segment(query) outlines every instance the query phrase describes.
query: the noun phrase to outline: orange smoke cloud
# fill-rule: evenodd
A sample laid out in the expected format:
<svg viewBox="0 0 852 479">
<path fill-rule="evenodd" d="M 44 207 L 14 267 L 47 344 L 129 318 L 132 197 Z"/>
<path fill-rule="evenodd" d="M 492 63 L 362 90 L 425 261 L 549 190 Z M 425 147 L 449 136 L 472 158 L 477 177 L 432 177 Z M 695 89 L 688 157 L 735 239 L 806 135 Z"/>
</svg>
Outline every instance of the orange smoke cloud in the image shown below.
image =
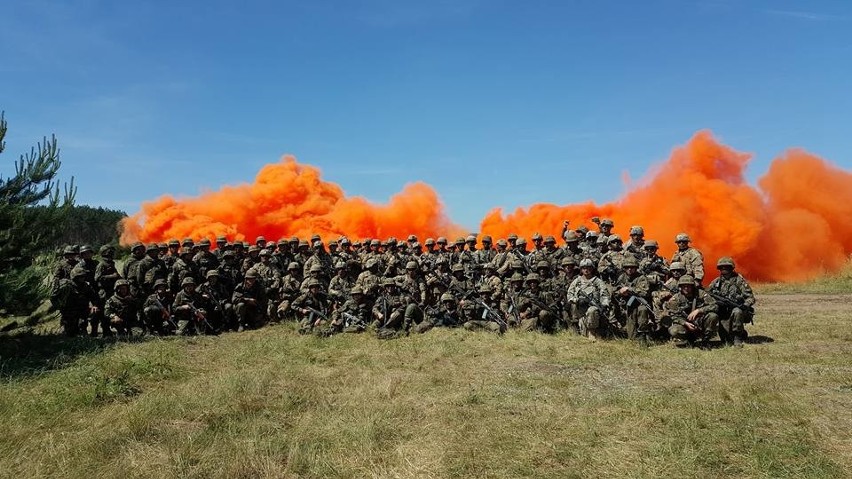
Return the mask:
<svg viewBox="0 0 852 479">
<path fill-rule="evenodd" d="M 513 231 L 519 234 L 536 231 L 558 235 L 564 218 L 576 226 L 595 216 L 613 218 L 616 233 L 626 235 L 631 225 L 643 225 L 648 239 L 657 239 L 665 256 L 670 257 L 676 248 L 674 238 L 677 233 L 686 232 L 691 236 L 692 244 L 704 253 L 706 274 L 713 276 L 715 261 L 722 256 L 732 256 L 746 277 L 761 281 L 796 281 L 839 270 L 846 262 L 852 246 L 852 175 L 802 150 L 792 150 L 774 161 L 766 175 L 759 180 L 759 189 L 746 184 L 743 174 L 750 157 L 718 143 L 708 131 L 698 132 L 685 146 L 674 150 L 669 160 L 655 169 L 617 201 L 601 205 L 587 203 L 562 206 L 539 204 L 504 215 L 500 209 L 492 210 L 481 223 L 482 232 L 502 237 Z"/>
<path fill-rule="evenodd" d="M 570 205 L 537 204 L 505 215 L 499 208 L 488 213 L 481 223 L 480 232 L 500 238 L 512 232 L 529 237 L 533 232 L 558 236 L 565 218 L 576 228 L 593 216 L 608 217 L 615 221 L 615 233 L 626 235 L 631 225 L 643 225 L 648 239 L 657 239 L 666 258 L 675 251 L 674 236 L 681 231 L 690 234 L 694 246 L 704 252 L 707 274 L 713 277 L 715 261 L 722 256 L 733 256 L 744 275 L 758 281 L 793 281 L 811 278 L 824 273 L 837 271 L 847 262 L 852 248 L 852 175 L 803 150 L 791 150 L 775 160 L 756 188 L 746 183 L 743 174 L 751 156 L 718 143 L 708 131 L 698 132 L 686 145 L 675 149 L 669 159 L 635 183 L 629 184 L 629 191 L 617 201 L 599 205 L 590 202 Z M 463 228 L 452 223 L 434 189 L 423 183 L 408 184 L 386 204 L 373 204 L 360 197 L 346 197 L 340 186 L 322 180 L 318 169 L 286 157 L 261 169 L 253 183 L 227 187 L 195 197 L 179 199 L 167 196 L 143 204 L 141 211 L 123 221 L 122 243 L 162 241 L 170 238 L 227 236 L 231 240 L 251 239 L 261 234 L 272 240 L 293 235 L 305 238 L 314 233 L 329 237 L 344 235 L 353 238 L 417 235 L 421 238 L 440 235 L 455 236 L 464 233 Z"/>
<path fill-rule="evenodd" d="M 401 237 L 413 234 L 424 236 L 463 230 L 447 219 L 440 200 L 432 188 L 420 182 L 407 185 L 385 205 L 377 205 L 358 197 L 347 197 L 338 185 L 322 180 L 318 168 L 297 163 L 293 157 L 285 156 L 280 162 L 263 166 L 253 183 L 227 187 L 192 198 L 176 199 L 168 195 L 143 204 L 140 212 L 125 219 L 123 223 L 122 243 L 127 244 L 135 241 L 158 242 L 171 238 L 214 238 L 223 234 L 232 241 L 250 239 L 263 235 L 272 240 L 295 235 L 304 239 L 315 233 L 329 238 L 345 235 L 353 239 L 369 237 L 374 238 Z"/>
</svg>

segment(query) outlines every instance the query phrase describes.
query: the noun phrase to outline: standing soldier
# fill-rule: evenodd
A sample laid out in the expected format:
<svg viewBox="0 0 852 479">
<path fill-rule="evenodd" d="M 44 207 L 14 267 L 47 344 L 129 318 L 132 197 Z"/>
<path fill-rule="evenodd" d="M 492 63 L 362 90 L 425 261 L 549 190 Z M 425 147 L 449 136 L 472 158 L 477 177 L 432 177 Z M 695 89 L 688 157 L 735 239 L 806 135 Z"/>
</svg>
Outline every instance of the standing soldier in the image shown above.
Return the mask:
<svg viewBox="0 0 852 479">
<path fill-rule="evenodd" d="M 753 307 L 756 301 L 750 285 L 735 269 L 735 263 L 731 257 L 722 257 L 717 262 L 717 268 L 721 275 L 712 281 L 708 287 L 707 291 L 717 302 L 721 328 L 719 330 L 720 337 L 726 344 L 739 348 L 743 346 L 743 340 L 747 335 L 743 324 L 752 322 L 754 311 Z"/>
<path fill-rule="evenodd" d="M 658 249 L 658 243 L 654 240 L 646 240 L 643 246 L 644 255 L 639 261 L 639 272 L 648 277 L 653 290 L 659 289 L 669 274 L 669 267 L 665 259 L 657 253 Z"/>
<path fill-rule="evenodd" d="M 567 299 L 572 311 L 572 320 L 580 334 L 596 340 L 606 332 L 607 326 L 606 318 L 610 304 L 610 297 L 609 288 L 603 280 L 595 275 L 596 269 L 591 259 L 583 259 L 580 264 L 581 275 L 574 279 L 568 290 Z"/>
<path fill-rule="evenodd" d="M 427 295 L 427 290 L 426 283 L 420 275 L 419 269 L 417 263 L 413 261 L 409 261 L 405 266 L 406 274 L 398 276 L 395 281 L 403 292 L 403 293 L 412 298 L 415 303 L 422 307 L 426 303 Z"/>
<path fill-rule="evenodd" d="M 114 295 L 116 282 L 121 279 L 113 260 L 114 250 L 111 246 L 105 245 L 98 250 L 101 258 L 95 269 L 95 280 L 97 292 L 102 304 L 105 305 L 107 300 Z M 112 333 L 109 327 L 109 318 L 103 316 L 102 329 L 104 337 L 112 335 Z M 129 283 L 127 283 L 128 296 L 129 294 Z M 91 330 L 95 331 L 94 325 Z M 136 314 L 135 308 L 133 313 Z"/>
<path fill-rule="evenodd" d="M 167 244 L 168 253 L 162 257 L 162 258 L 167 267 L 167 269 L 171 270 L 171 267 L 178 258 L 179 256 L 180 242 L 176 239 L 171 239 Z"/>
<path fill-rule="evenodd" d="M 675 242 L 679 250 L 674 253 L 672 258 L 672 262 L 677 261 L 683 263 L 686 269 L 686 273 L 694 278 L 697 286 L 701 287 L 704 276 L 704 261 L 702 253 L 689 245 L 690 239 L 688 235 L 684 233 L 676 234 Z"/>
<path fill-rule="evenodd" d="M 669 332 L 674 341 L 675 346 L 684 347 L 697 344 L 701 349 L 708 349 L 709 341 L 716 335 L 718 324 L 717 305 L 715 300 L 705 291 L 697 288 L 695 278 L 687 274 L 682 276 L 678 281 L 679 292 L 665 303 L 665 314 L 672 322 Z"/>
</svg>

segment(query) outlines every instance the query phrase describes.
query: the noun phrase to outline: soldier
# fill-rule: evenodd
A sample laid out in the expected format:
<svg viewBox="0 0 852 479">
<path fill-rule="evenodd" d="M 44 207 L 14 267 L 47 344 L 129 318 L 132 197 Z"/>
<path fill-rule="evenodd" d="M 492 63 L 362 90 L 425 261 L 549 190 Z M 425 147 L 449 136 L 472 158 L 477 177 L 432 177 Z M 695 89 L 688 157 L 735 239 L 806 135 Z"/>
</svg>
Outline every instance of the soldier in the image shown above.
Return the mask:
<svg viewBox="0 0 852 479">
<path fill-rule="evenodd" d="M 329 283 L 328 294 L 332 309 L 350 299 L 350 291 L 354 285 L 354 281 L 351 276 L 349 269 L 346 263 L 342 261 L 338 261 L 334 266 L 336 273 Z"/>
<path fill-rule="evenodd" d="M 328 334 L 333 334 L 341 332 L 348 333 L 360 333 L 365 331 L 370 321 L 371 311 L 365 300 L 365 297 L 362 290 L 357 287 L 353 287 L 349 292 L 349 298 L 333 311 L 331 326 Z"/>
<path fill-rule="evenodd" d="M 177 328 L 172 319 L 171 311 L 172 303 L 172 297 L 168 291 L 168 287 L 166 281 L 162 279 L 155 280 L 153 293 L 147 296 L 144 302 L 143 307 L 144 329 L 161 335 L 174 334 Z"/>
<path fill-rule="evenodd" d="M 491 298 L 499 304 L 503 294 L 503 282 L 499 275 L 495 271 L 494 266 L 490 263 L 483 264 L 483 275 L 480 281 L 479 285 L 488 285 L 491 291 Z"/>
<path fill-rule="evenodd" d="M 643 249 L 645 241 L 644 238 L 644 230 L 642 226 L 631 226 L 630 233 L 630 239 L 624 247 L 625 254 L 633 255 L 638 262 L 645 257 L 645 253 Z"/>
<path fill-rule="evenodd" d="M 711 338 L 716 334 L 718 324 L 717 303 L 706 291 L 697 288 L 695 278 L 687 274 L 682 276 L 678 281 L 679 292 L 666 302 L 664 313 L 670 320 L 672 324 L 669 329 L 669 333 L 677 347 L 684 347 L 697 344 L 701 349 L 707 349 Z"/>
<path fill-rule="evenodd" d="M 293 301 L 292 308 L 297 314 L 300 321 L 299 334 L 308 334 L 315 331 L 320 332 L 324 331 L 324 325 L 328 325 L 330 321 L 329 315 L 330 313 L 328 302 L 327 295 L 323 289 L 323 285 L 317 278 L 309 278 L 307 281 L 307 291 L 303 293 Z"/>
<path fill-rule="evenodd" d="M 139 261 L 136 273 L 136 282 L 141 288 L 145 294 L 150 294 L 153 290 L 154 283 L 158 279 L 167 279 L 168 272 L 162 259 L 159 258 L 159 248 L 157 244 L 153 243 L 146 247 L 146 257 Z"/>
<path fill-rule="evenodd" d="M 501 304 L 501 310 L 504 314 L 510 327 L 516 327 L 521 324 L 521 320 L 518 307 L 520 296 L 523 290 L 524 276 L 521 272 L 515 272 L 509 279 L 509 287 L 504 289 L 503 301 Z"/>
<path fill-rule="evenodd" d="M 638 261 L 631 255 L 625 258 L 623 264 L 624 271 L 619 277 L 615 285 L 615 295 L 619 309 L 623 317 L 628 339 L 637 340 L 644 344 L 648 343 L 648 335 L 652 329 L 651 319 L 652 313 L 650 287 L 648 279 L 638 271 Z"/>
<path fill-rule="evenodd" d="M 672 258 L 672 262 L 677 261 L 683 263 L 686 269 L 686 273 L 694 278 L 697 286 L 701 287 L 704 276 L 704 263 L 703 254 L 698 250 L 689 245 L 690 239 L 686 233 L 681 233 L 676 236 L 675 241 L 679 250 L 674 253 Z"/>
<path fill-rule="evenodd" d="M 248 248 L 247 256 L 243 260 L 241 266 L 241 273 L 244 274 L 256 264 L 260 262 L 259 256 L 260 250 L 257 246 L 253 245 Z"/>
<path fill-rule="evenodd" d="M 515 233 L 510 233 L 507 237 L 507 241 L 509 249 L 514 249 L 516 246 L 517 242 L 519 238 L 518 237 Z"/>
<path fill-rule="evenodd" d="M 228 244 L 228 241 L 226 237 L 221 235 L 216 237 L 216 248 L 213 252 L 217 260 L 219 265 L 224 261 L 223 256 Z"/>
<path fill-rule="evenodd" d="M 446 237 L 439 237 L 436 242 L 437 246 L 437 253 L 441 255 L 447 255 L 450 253 L 447 249 L 447 247 L 448 241 Z"/>
<path fill-rule="evenodd" d="M 173 264 L 171 270 L 168 274 L 167 278 L 171 294 L 177 294 L 181 289 L 182 281 L 187 277 L 191 277 L 195 280 L 199 275 L 198 267 L 193 260 L 194 256 L 190 248 L 185 247 L 180 250 L 178 259 Z"/>
<path fill-rule="evenodd" d="M 461 301 L 470 292 L 476 289 L 475 281 L 468 278 L 464 270 L 464 267 L 460 264 L 455 264 L 451 267 L 452 277 L 449 284 L 449 291 L 455 296 L 458 301 Z"/>
<path fill-rule="evenodd" d="M 491 263 L 495 271 L 502 277 L 506 277 L 510 270 L 510 254 L 508 250 L 508 242 L 503 238 L 497 240 L 497 250 L 492 259 Z"/>
<path fill-rule="evenodd" d="M 572 311 L 572 325 L 582 336 L 587 336 L 594 341 L 603 335 L 607 328 L 606 318 L 610 304 L 609 288 L 603 280 L 595 275 L 595 265 L 590 259 L 583 259 L 580 264 L 581 275 L 574 279 L 568 290 L 567 299 Z"/>
<path fill-rule="evenodd" d="M 174 263 L 179 257 L 180 243 L 177 239 L 170 239 L 167 245 L 167 253 L 161 258 L 169 271 L 171 268 Z"/>
<path fill-rule="evenodd" d="M 614 223 L 612 219 L 604 218 L 597 223 L 599 227 L 599 236 L 603 236 L 604 238 L 608 240 L 610 235 L 612 235 L 612 231 L 614 227 Z M 591 220 L 594 222 L 594 218 Z"/>
<path fill-rule="evenodd" d="M 256 237 L 255 244 L 259 250 L 261 249 L 265 249 L 267 241 L 264 236 L 261 235 Z"/>
<path fill-rule="evenodd" d="M 725 344 L 740 348 L 743 346 L 743 341 L 747 336 L 743 324 L 753 322 L 754 305 L 756 301 L 750 286 L 740 273 L 735 271 L 735 264 L 733 259 L 729 257 L 722 257 L 717 262 L 717 268 L 721 275 L 711 282 L 706 291 L 716 300 L 721 327 L 718 333 Z"/>
<path fill-rule="evenodd" d="M 252 269 L 246 272 L 243 282 L 236 287 L 232 296 L 232 303 L 234 306 L 235 315 L 239 325 L 238 331 L 249 329 L 256 329 L 263 325 L 267 302 L 265 290 L 258 280 L 257 275 Z"/>
<path fill-rule="evenodd" d="M 77 254 L 72 246 L 66 246 L 63 250 L 63 259 L 55 266 L 53 273 L 52 297 L 57 294 L 60 287 L 61 280 L 71 280 L 70 275 L 71 271 L 77 263 Z M 54 304 L 54 307 L 59 308 L 58 304 Z"/>
<path fill-rule="evenodd" d="M 199 250 L 193 258 L 193 262 L 198 266 L 198 274 L 196 279 L 205 278 L 208 271 L 218 268 L 219 262 L 216 256 L 210 251 L 211 243 L 209 239 L 204 238 L 199 241 Z"/>
<path fill-rule="evenodd" d="M 556 276 L 551 279 L 551 291 L 557 304 L 559 311 L 559 327 L 573 331 L 571 313 L 570 308 L 567 302 L 567 292 L 576 275 L 577 262 L 572 256 L 568 255 L 560 260 L 560 266 Z"/>
<path fill-rule="evenodd" d="M 493 260 L 496 255 L 496 251 L 492 248 L 492 237 L 488 235 L 484 235 L 481 241 L 482 245 L 481 249 L 477 250 L 475 259 L 478 265 L 482 265 L 489 264 Z"/>
<path fill-rule="evenodd" d="M 653 290 L 659 289 L 668 276 L 669 272 L 669 267 L 665 259 L 661 256 L 657 254 L 658 248 L 658 243 L 654 240 L 646 240 L 643 245 L 644 255 L 639 261 L 639 272 L 648 277 Z"/>
<path fill-rule="evenodd" d="M 104 337 L 113 335 L 111 328 L 115 328 L 118 333 L 124 335 L 131 335 L 131 326 L 136 322 L 138 314 L 138 304 L 130 293 L 130 285 L 126 280 L 120 279 L 115 281 L 113 288 L 113 294 L 105 301 L 104 314 L 106 321 L 103 328 Z"/>
<path fill-rule="evenodd" d="M 555 328 L 556 316 L 555 311 L 557 310 L 554 299 L 551 294 L 540 287 L 541 279 L 539 275 L 535 273 L 530 273 L 525 280 L 526 289 L 522 291 L 518 303 L 519 316 L 521 320 L 520 326 L 523 331 L 539 331 L 549 333 L 554 332 Z"/>
<path fill-rule="evenodd" d="M 409 261 L 405 266 L 406 274 L 396 277 L 395 281 L 403 292 L 421 306 L 426 303 L 427 295 L 427 290 L 426 283 L 420 275 L 419 269 L 417 263 L 413 261 Z"/>
<path fill-rule="evenodd" d="M 622 243 L 621 238 L 617 235 L 611 235 L 608 239 L 608 245 L 609 249 L 601 258 L 598 264 L 598 271 L 602 279 L 610 284 L 614 284 L 623 270 L 624 255 L 622 249 Z"/>
<path fill-rule="evenodd" d="M 220 280 L 226 287 L 229 291 L 233 291 L 237 284 L 242 283 L 243 277 L 237 262 L 236 253 L 232 250 L 227 250 L 222 255 L 223 261 L 218 268 Z"/>
<path fill-rule="evenodd" d="M 406 333 L 411 325 L 422 321 L 422 312 L 413 300 L 398 289 L 397 284 L 391 279 L 387 278 L 382 281 L 383 292 L 376 301 L 373 307 L 374 326 L 380 339 L 387 339 L 396 336 L 401 333 Z"/>
<path fill-rule="evenodd" d="M 495 299 L 493 289 L 487 284 L 483 284 L 479 289 L 479 295 L 480 299 L 476 302 L 476 307 L 473 315 L 466 320 L 462 325 L 465 329 L 470 331 L 483 330 L 499 334 L 503 334 L 506 330 L 508 326 L 500 311 L 499 300 Z"/>
<path fill-rule="evenodd" d="M 369 258 L 365 264 L 365 270 L 360 273 L 355 282 L 355 286 L 358 286 L 364 293 L 367 299 L 368 304 L 372 304 L 380 293 L 381 278 L 378 276 L 379 262 L 374 258 Z"/>
<path fill-rule="evenodd" d="M 303 266 L 303 274 L 307 277 L 310 270 L 314 265 L 319 265 L 323 278 L 330 278 L 333 274 L 333 265 L 331 256 L 326 251 L 322 241 L 313 241 L 313 254 L 307 258 Z"/>
<path fill-rule="evenodd" d="M 454 296 L 448 293 L 444 293 L 439 297 L 439 302 L 436 306 L 429 309 L 423 320 L 415 323 L 411 329 L 417 333 L 424 333 L 435 327 L 456 327 L 460 325 L 464 322 L 463 315 Z"/>
<path fill-rule="evenodd" d="M 196 290 L 196 283 L 194 278 L 188 276 L 183 279 L 181 283 L 181 290 L 177 293 L 173 302 L 172 309 L 173 314 L 178 326 L 178 333 L 182 335 L 210 334 L 214 334 L 216 331 L 208 320 L 208 312 L 210 309 L 210 305 L 206 299 Z"/>
<path fill-rule="evenodd" d="M 207 272 L 206 277 L 206 281 L 198 287 L 198 291 L 210 307 L 207 318 L 215 332 L 220 332 L 225 325 L 231 325 L 233 322 L 233 306 L 231 302 L 231 292 L 227 287 L 220 279 L 220 274 L 218 270 L 214 269 Z"/>
<path fill-rule="evenodd" d="M 73 337 L 80 333 L 81 329 L 85 332 L 86 321 L 91 314 L 98 312 L 98 295 L 86 281 L 87 271 L 78 265 L 73 268 L 69 274 L 70 278 L 63 278 L 57 285 L 54 300 L 54 304 L 58 307 L 60 314 L 60 323 L 66 336 Z"/>
<path fill-rule="evenodd" d="M 266 249 L 259 252 L 259 262 L 250 269 L 254 271 L 259 282 L 265 290 L 265 294 L 267 301 L 267 306 L 271 309 L 265 313 L 270 317 L 275 317 L 276 313 L 275 308 L 279 301 L 278 294 L 280 287 L 281 279 L 279 271 L 271 266 L 271 253 Z"/>
<path fill-rule="evenodd" d="M 291 305 L 293 300 L 302 294 L 301 285 L 303 281 L 301 273 L 301 266 L 296 262 L 291 262 L 288 266 L 288 274 L 282 279 L 279 294 L 280 301 L 277 306 L 276 313 L 276 318 L 283 321 L 296 319 L 292 312 Z"/>
<path fill-rule="evenodd" d="M 95 272 L 95 288 L 98 293 L 100 304 L 105 306 L 108 299 L 114 294 L 115 288 L 115 283 L 122 278 L 118 272 L 113 259 L 114 253 L 114 248 L 104 244 L 99 250 L 99 254 L 101 258 L 96 267 Z M 104 338 L 113 334 L 109 328 L 108 319 L 105 315 L 100 315 L 103 334 Z M 92 325 L 92 332 L 96 335 L 96 325 Z M 129 295 L 129 283 L 127 283 L 128 290 Z"/>
<path fill-rule="evenodd" d="M 405 262 L 399 251 L 397 239 L 390 236 L 386 243 L 387 245 L 386 250 L 382 257 L 383 264 L 384 266 L 382 275 L 383 277 L 392 278 L 404 273 Z"/>
</svg>

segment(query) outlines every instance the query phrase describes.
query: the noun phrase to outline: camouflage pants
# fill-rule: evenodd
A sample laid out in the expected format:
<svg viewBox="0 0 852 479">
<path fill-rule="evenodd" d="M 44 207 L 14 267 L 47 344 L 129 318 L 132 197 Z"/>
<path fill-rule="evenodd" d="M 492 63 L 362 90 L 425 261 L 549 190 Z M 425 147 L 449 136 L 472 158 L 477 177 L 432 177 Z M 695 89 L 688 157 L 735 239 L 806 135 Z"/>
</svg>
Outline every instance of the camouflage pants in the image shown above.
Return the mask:
<svg viewBox="0 0 852 479">
<path fill-rule="evenodd" d="M 737 337 L 742 337 L 744 330 L 744 323 L 750 321 L 750 316 L 739 308 L 733 308 L 729 314 L 720 315 L 719 328 L 720 336 L 726 336 L 722 339 Z"/>
<path fill-rule="evenodd" d="M 629 339 L 635 339 L 637 334 L 645 334 L 649 333 L 651 329 L 650 316 L 650 311 L 645 305 L 641 305 L 628 309 L 625 328 Z"/>
<path fill-rule="evenodd" d="M 252 329 L 257 328 L 263 325 L 264 316 L 263 311 L 260 307 L 247 303 L 239 303 L 234 306 L 234 312 L 239 325 L 246 329 Z"/>
<path fill-rule="evenodd" d="M 591 334 L 596 335 L 602 334 L 605 331 L 606 327 L 601 320 L 601 311 L 595 306 L 587 306 L 572 304 L 572 316 L 577 324 L 580 334 L 584 336 Z"/>
<path fill-rule="evenodd" d="M 525 318 L 521 320 L 520 330 L 524 331 L 532 331 L 553 332 L 555 327 L 556 317 L 553 313 L 545 310 L 542 310 L 535 316 L 531 318 Z"/>
<path fill-rule="evenodd" d="M 84 322 L 87 317 L 87 311 L 69 310 L 60 310 L 60 323 L 63 329 L 63 333 L 67 336 L 72 337 L 77 335 L 81 332 L 80 329 L 81 323 L 85 324 Z"/>
<path fill-rule="evenodd" d="M 155 332 L 160 335 L 165 335 L 170 333 L 174 333 L 174 328 L 166 321 L 161 308 L 154 306 L 149 306 L 143 309 L 144 322 L 148 331 Z"/>
<path fill-rule="evenodd" d="M 672 338 L 677 341 L 690 341 L 703 340 L 708 341 L 716 335 L 719 321 L 718 315 L 714 313 L 709 313 L 701 316 L 693 323 L 696 327 L 695 331 L 691 331 L 680 321 L 676 322 L 669 327 L 669 333 Z"/>
</svg>

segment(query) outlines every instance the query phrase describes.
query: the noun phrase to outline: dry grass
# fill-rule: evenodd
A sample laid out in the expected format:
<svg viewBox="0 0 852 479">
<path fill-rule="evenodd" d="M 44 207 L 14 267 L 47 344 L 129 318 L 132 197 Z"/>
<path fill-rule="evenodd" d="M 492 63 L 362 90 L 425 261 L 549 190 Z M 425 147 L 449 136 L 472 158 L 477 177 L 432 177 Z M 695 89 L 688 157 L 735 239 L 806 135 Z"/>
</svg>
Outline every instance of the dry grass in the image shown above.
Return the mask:
<svg viewBox="0 0 852 479">
<path fill-rule="evenodd" d="M 82 338 L 53 345 L 70 352 L 47 361 L 33 344 L 44 337 L 0 338 L 3 377 L 0 390 L 0 475 L 7 477 L 691 477 L 849 477 L 852 473 L 852 349 L 851 296 L 760 296 L 761 311 L 750 333 L 762 344 L 748 344 L 745 349 L 677 350 L 662 345 L 645 350 L 622 340 L 593 344 L 574 336 L 511 333 L 500 337 L 443 329 L 394 341 L 379 341 L 370 336 L 299 337 L 291 324 L 225 336 L 106 344 Z"/>
</svg>

